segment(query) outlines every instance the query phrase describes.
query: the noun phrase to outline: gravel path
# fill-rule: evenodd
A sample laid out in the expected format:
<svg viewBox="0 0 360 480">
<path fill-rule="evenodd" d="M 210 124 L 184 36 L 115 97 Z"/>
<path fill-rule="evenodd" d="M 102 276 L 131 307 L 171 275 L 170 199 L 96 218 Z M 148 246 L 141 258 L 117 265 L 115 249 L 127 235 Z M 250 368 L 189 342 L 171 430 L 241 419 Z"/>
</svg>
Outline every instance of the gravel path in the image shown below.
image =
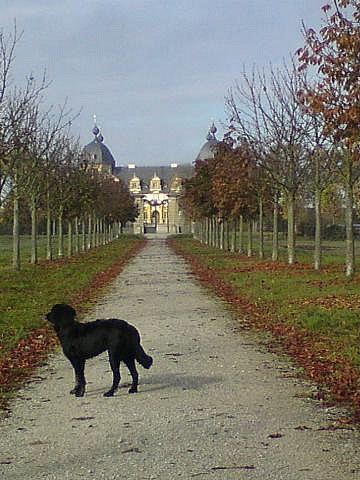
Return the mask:
<svg viewBox="0 0 360 480">
<path fill-rule="evenodd" d="M 68 393 L 73 383 L 72 368 L 60 353 L 54 354 L 32 382 L 22 389 L 18 399 L 13 402 L 12 415 L 0 423 L 0 477 L 7 480 L 124 479 L 231 479 L 341 480 L 360 479 L 360 437 L 358 432 L 347 429 L 331 430 L 327 427 L 340 416 L 339 410 L 322 408 L 319 403 L 309 398 L 311 384 L 297 379 L 290 363 L 265 350 L 258 335 L 241 331 L 238 321 L 228 311 L 222 301 L 215 299 L 193 278 L 183 261 L 167 248 L 164 238 L 155 236 L 112 284 L 106 295 L 87 319 L 116 316 L 128 320 L 140 329 L 144 349 L 154 357 L 153 368 L 146 372 L 139 366 L 140 382 L 138 395 L 129 395 L 123 387 L 112 399 L 101 396 L 111 383 L 111 374 L 105 354 L 87 362 L 87 392 L 83 398 L 75 398 Z M 130 377 L 123 367 L 123 382 L 129 385 Z"/>
</svg>

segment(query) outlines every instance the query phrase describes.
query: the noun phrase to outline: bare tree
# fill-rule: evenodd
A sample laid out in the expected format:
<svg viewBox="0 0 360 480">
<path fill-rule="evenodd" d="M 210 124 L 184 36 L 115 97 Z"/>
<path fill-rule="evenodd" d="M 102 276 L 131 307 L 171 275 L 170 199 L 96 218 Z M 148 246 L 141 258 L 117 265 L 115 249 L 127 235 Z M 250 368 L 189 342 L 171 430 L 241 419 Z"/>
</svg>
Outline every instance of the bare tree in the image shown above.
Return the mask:
<svg viewBox="0 0 360 480">
<path fill-rule="evenodd" d="M 18 33 L 16 23 L 14 21 L 14 27 L 12 32 L 7 34 L 4 30 L 0 30 L 0 206 L 2 201 L 2 196 L 8 177 L 8 164 L 12 159 L 9 154 L 14 146 L 9 142 L 9 134 L 7 127 L 6 115 L 7 113 L 6 96 L 9 89 L 9 84 L 11 84 L 11 70 L 15 57 L 15 50 L 17 45 L 21 38 L 22 33 Z"/>
<path fill-rule="evenodd" d="M 336 168 L 337 161 L 332 146 L 324 132 L 324 124 L 322 119 L 318 115 L 312 114 L 306 108 L 305 113 L 310 114 L 311 126 L 307 136 L 307 148 L 310 160 L 310 173 L 307 187 L 313 191 L 314 199 L 315 226 L 314 245 L 314 266 L 315 270 L 320 270 L 322 265 L 322 236 L 321 232 L 322 218 L 322 196 L 325 189 L 335 180 L 337 175 Z M 301 101 L 301 92 L 299 92 L 300 98 Z"/>
<path fill-rule="evenodd" d="M 19 220 L 18 216 L 19 210 L 19 200 L 21 192 L 21 169 L 24 161 L 28 160 L 30 153 L 28 147 L 37 128 L 34 113 L 40 100 L 40 94 L 47 86 L 44 78 L 38 86 L 32 77 L 27 82 L 25 88 L 19 88 L 15 87 L 7 99 L 6 105 L 6 109 L 3 116 L 3 140 L 7 150 L 6 156 L 3 157 L 3 170 L 10 182 L 14 203 L 13 242 L 13 266 L 16 270 L 20 268 L 20 251 Z"/>
<path fill-rule="evenodd" d="M 37 248 L 37 229 L 38 225 L 37 216 L 40 203 L 50 190 L 52 185 L 47 174 L 47 172 L 52 170 L 58 158 L 55 154 L 59 146 L 58 140 L 59 136 L 65 136 L 65 139 L 69 134 L 68 129 L 71 124 L 72 120 L 70 116 L 70 112 L 66 111 L 66 102 L 58 111 L 53 113 L 51 108 L 44 113 L 40 113 L 38 104 L 33 112 L 35 127 L 28 143 L 28 150 L 29 154 L 27 160 L 23 162 L 21 170 L 22 174 L 21 188 L 24 196 L 27 200 L 29 204 L 31 215 L 31 237 L 32 241 L 31 256 L 31 263 L 37 263 L 38 259 Z"/>
<path fill-rule="evenodd" d="M 230 90 L 226 98 L 226 105 L 230 129 L 241 137 L 245 137 L 249 143 L 254 145 L 254 149 L 258 154 L 258 161 L 268 173 L 273 183 L 281 193 L 287 203 L 288 227 L 288 263 L 292 264 L 296 261 L 295 248 L 295 207 L 296 197 L 300 187 L 306 180 L 309 170 L 310 159 L 304 147 L 305 135 L 309 128 L 309 120 L 304 114 L 296 94 L 303 82 L 302 73 L 298 72 L 293 63 L 280 70 L 271 69 L 269 73 L 254 71 L 249 77 L 244 71 L 241 83 L 237 82 L 234 88 Z"/>
</svg>

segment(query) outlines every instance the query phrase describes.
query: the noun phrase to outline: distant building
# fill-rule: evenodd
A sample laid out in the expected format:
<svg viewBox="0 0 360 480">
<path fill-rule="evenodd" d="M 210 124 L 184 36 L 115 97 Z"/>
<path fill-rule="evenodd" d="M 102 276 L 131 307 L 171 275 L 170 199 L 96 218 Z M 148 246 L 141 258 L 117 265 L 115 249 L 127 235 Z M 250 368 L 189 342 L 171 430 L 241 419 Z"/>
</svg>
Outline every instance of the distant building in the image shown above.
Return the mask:
<svg viewBox="0 0 360 480">
<path fill-rule="evenodd" d="M 166 232 L 171 233 L 190 233 L 190 226 L 181 208 L 181 198 L 184 179 L 191 177 L 194 172 L 193 164 L 182 164 L 172 163 L 168 166 L 140 166 L 130 163 L 126 166 L 115 166 L 115 161 L 109 149 L 103 142 L 103 137 L 95 122 L 93 130 L 94 140 L 84 147 L 85 159 L 98 171 L 107 175 L 111 175 L 116 179 L 121 179 L 128 187 L 136 202 L 139 212 L 138 216 L 132 227 L 134 233 Z M 215 134 L 217 130 L 213 123 L 204 144 L 195 160 L 213 158 L 215 148 L 218 143 Z"/>
<path fill-rule="evenodd" d="M 216 147 L 217 146 L 219 142 L 215 135 L 217 131 L 216 127 L 213 123 L 208 132 L 206 139 L 207 140 L 202 147 L 197 157 L 196 156 L 196 160 L 205 160 L 209 159 L 214 158 Z"/>
<path fill-rule="evenodd" d="M 103 142 L 104 139 L 99 129 L 95 123 L 92 133 L 95 135 L 93 141 L 89 143 L 84 147 L 83 152 L 85 160 L 90 164 L 88 165 L 101 173 L 112 175 L 115 167 L 115 161 L 112 154 L 107 146 Z"/>
<path fill-rule="evenodd" d="M 156 232 L 183 233 L 188 230 L 185 217 L 182 210 L 179 202 L 182 192 L 183 179 L 193 176 L 193 165 L 180 165 L 173 163 L 169 166 L 137 166 L 133 164 L 119 167 L 115 167 L 114 175 L 123 180 L 129 187 L 130 192 L 134 195 L 139 211 L 139 215 L 134 225 L 134 231 L 147 233 Z"/>
</svg>

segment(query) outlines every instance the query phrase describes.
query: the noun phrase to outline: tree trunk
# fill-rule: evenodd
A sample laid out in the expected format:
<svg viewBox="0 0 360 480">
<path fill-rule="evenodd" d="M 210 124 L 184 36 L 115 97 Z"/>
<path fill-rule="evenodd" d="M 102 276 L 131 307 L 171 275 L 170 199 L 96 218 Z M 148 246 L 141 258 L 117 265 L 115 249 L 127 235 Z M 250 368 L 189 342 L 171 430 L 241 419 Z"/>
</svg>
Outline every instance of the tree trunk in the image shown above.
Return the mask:
<svg viewBox="0 0 360 480">
<path fill-rule="evenodd" d="M 103 221 L 100 217 L 98 220 L 98 246 L 99 246 L 103 245 L 104 241 L 103 228 Z"/>
<path fill-rule="evenodd" d="M 86 247 L 86 224 L 84 219 L 82 219 L 82 223 L 81 240 L 81 251 L 85 251 Z"/>
<path fill-rule="evenodd" d="M 261 197 L 260 196 L 259 203 L 259 258 L 262 259 L 264 258 L 264 228 L 263 207 L 263 201 Z"/>
<path fill-rule="evenodd" d="M 46 256 L 47 260 L 51 260 L 52 258 L 52 224 L 51 220 L 50 199 L 50 194 L 48 190 L 47 195 L 47 202 L 46 223 Z"/>
<path fill-rule="evenodd" d="M 225 231 L 226 235 L 226 241 L 225 243 L 226 247 L 226 251 L 230 251 L 230 223 L 228 219 L 226 219 L 226 225 L 225 223 L 226 229 Z"/>
<path fill-rule="evenodd" d="M 104 244 L 103 224 L 103 221 L 100 217 L 98 220 L 98 246 L 100 246 Z"/>
<path fill-rule="evenodd" d="M 87 244 L 87 248 L 90 249 L 92 248 L 92 216 L 90 213 L 88 216 L 88 231 Z"/>
<path fill-rule="evenodd" d="M 219 237 L 220 239 L 219 228 L 219 223 L 217 218 L 215 218 L 214 225 L 215 232 L 214 233 L 215 242 L 214 245 L 215 248 L 220 248 L 220 242 Z"/>
<path fill-rule="evenodd" d="M 216 233 L 217 225 L 216 218 L 214 215 L 212 218 L 212 243 L 211 245 L 214 249 L 216 246 L 216 241 L 217 237 Z"/>
<path fill-rule="evenodd" d="M 100 245 L 100 223 L 99 218 L 96 218 L 94 222 L 95 230 L 95 243 L 96 247 L 99 247 Z"/>
<path fill-rule="evenodd" d="M 272 261 L 278 261 L 279 246 L 278 231 L 278 221 L 279 207 L 277 197 L 274 202 L 273 209 L 273 224 L 272 245 Z"/>
<path fill-rule="evenodd" d="M 239 220 L 239 234 L 238 247 L 238 251 L 239 253 L 243 253 L 244 249 L 244 220 L 242 215 L 240 215 Z"/>
<path fill-rule="evenodd" d="M 63 229 L 63 214 L 64 213 L 60 212 L 58 218 L 58 257 L 63 257 L 64 252 L 64 248 Z"/>
<path fill-rule="evenodd" d="M 202 243 L 202 232 L 203 228 L 202 219 L 200 219 L 196 224 L 196 239 Z"/>
<path fill-rule="evenodd" d="M 351 158 L 347 158 L 347 170 L 346 174 L 345 197 L 345 215 L 346 237 L 346 278 L 352 278 L 355 272 L 355 257 L 354 246 L 353 223 L 353 180 Z"/>
<path fill-rule="evenodd" d="M 293 265 L 296 261 L 295 237 L 295 192 L 288 192 L 288 199 L 287 203 L 288 209 L 288 264 Z"/>
<path fill-rule="evenodd" d="M 100 239 L 100 245 L 105 245 L 106 243 L 106 223 L 103 217 L 101 220 L 100 218 L 100 230 L 101 234 Z"/>
<path fill-rule="evenodd" d="M 208 239 L 209 243 L 207 244 L 211 247 L 212 246 L 212 242 L 213 228 L 213 221 L 212 217 L 209 217 L 208 222 L 209 226 Z"/>
<path fill-rule="evenodd" d="M 97 224 L 95 215 L 94 214 L 92 221 L 92 245 L 93 247 L 97 247 L 97 234 L 96 236 L 97 228 Z"/>
<path fill-rule="evenodd" d="M 13 257 L 12 261 L 13 269 L 20 270 L 20 245 L 19 222 L 19 202 L 17 188 L 17 176 L 15 175 L 14 197 L 13 208 Z"/>
<path fill-rule="evenodd" d="M 247 254 L 248 257 L 251 257 L 253 253 L 253 243 L 252 220 L 249 220 L 248 223 L 248 232 L 247 230 L 248 235 Z"/>
<path fill-rule="evenodd" d="M 231 223 L 231 241 L 230 250 L 233 254 L 236 250 L 236 248 L 237 234 L 236 236 L 237 230 L 236 232 L 237 226 L 237 222 L 234 218 Z"/>
<path fill-rule="evenodd" d="M 315 232 L 314 255 L 314 270 L 320 270 L 322 265 L 322 256 L 321 233 L 321 192 L 318 186 L 315 190 Z"/>
<path fill-rule="evenodd" d="M 46 230 L 46 256 L 47 260 L 51 260 L 52 258 L 52 244 L 51 225 L 51 213 L 48 209 L 47 213 Z"/>
<path fill-rule="evenodd" d="M 225 231 L 224 226 L 224 222 L 222 219 L 220 225 L 219 246 L 222 251 L 224 249 Z"/>
<path fill-rule="evenodd" d="M 72 224 L 72 220 L 68 220 L 68 243 L 67 256 L 70 257 L 72 256 L 73 250 L 73 237 Z"/>
<path fill-rule="evenodd" d="M 79 228 L 79 221 L 78 217 L 75 217 L 75 253 L 79 253 L 80 249 L 80 245 Z"/>
<path fill-rule="evenodd" d="M 36 201 L 34 197 L 32 197 L 31 200 L 31 204 L 30 208 L 31 214 L 31 264 L 37 264 L 38 260 L 38 252 L 37 231 L 37 210 Z"/>
</svg>

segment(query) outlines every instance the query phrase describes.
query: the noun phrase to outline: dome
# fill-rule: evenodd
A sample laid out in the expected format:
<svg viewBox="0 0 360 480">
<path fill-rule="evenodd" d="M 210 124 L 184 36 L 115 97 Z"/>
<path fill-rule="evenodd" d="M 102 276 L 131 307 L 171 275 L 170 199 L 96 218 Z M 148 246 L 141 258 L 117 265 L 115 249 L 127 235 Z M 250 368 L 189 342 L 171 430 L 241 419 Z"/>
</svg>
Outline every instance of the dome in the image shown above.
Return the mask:
<svg viewBox="0 0 360 480">
<path fill-rule="evenodd" d="M 217 130 L 217 129 L 213 123 L 209 130 L 207 137 L 206 136 L 207 141 L 205 143 L 202 147 L 197 157 L 196 156 L 196 160 L 204 160 L 212 158 L 214 158 L 215 151 L 215 147 L 217 146 L 219 142 L 216 137 L 215 134 Z"/>
<path fill-rule="evenodd" d="M 115 167 L 115 161 L 109 149 L 103 142 L 103 137 L 100 130 L 96 124 L 96 116 L 94 116 L 95 123 L 92 132 L 95 136 L 94 140 L 86 145 L 83 150 L 83 153 L 89 163 L 100 168 L 106 167 L 106 170 L 112 173 Z"/>
<path fill-rule="evenodd" d="M 96 138 L 84 147 L 84 152 L 92 164 L 103 164 L 112 168 L 115 168 L 115 161 L 109 149 L 105 144 L 101 142 Z"/>
</svg>

